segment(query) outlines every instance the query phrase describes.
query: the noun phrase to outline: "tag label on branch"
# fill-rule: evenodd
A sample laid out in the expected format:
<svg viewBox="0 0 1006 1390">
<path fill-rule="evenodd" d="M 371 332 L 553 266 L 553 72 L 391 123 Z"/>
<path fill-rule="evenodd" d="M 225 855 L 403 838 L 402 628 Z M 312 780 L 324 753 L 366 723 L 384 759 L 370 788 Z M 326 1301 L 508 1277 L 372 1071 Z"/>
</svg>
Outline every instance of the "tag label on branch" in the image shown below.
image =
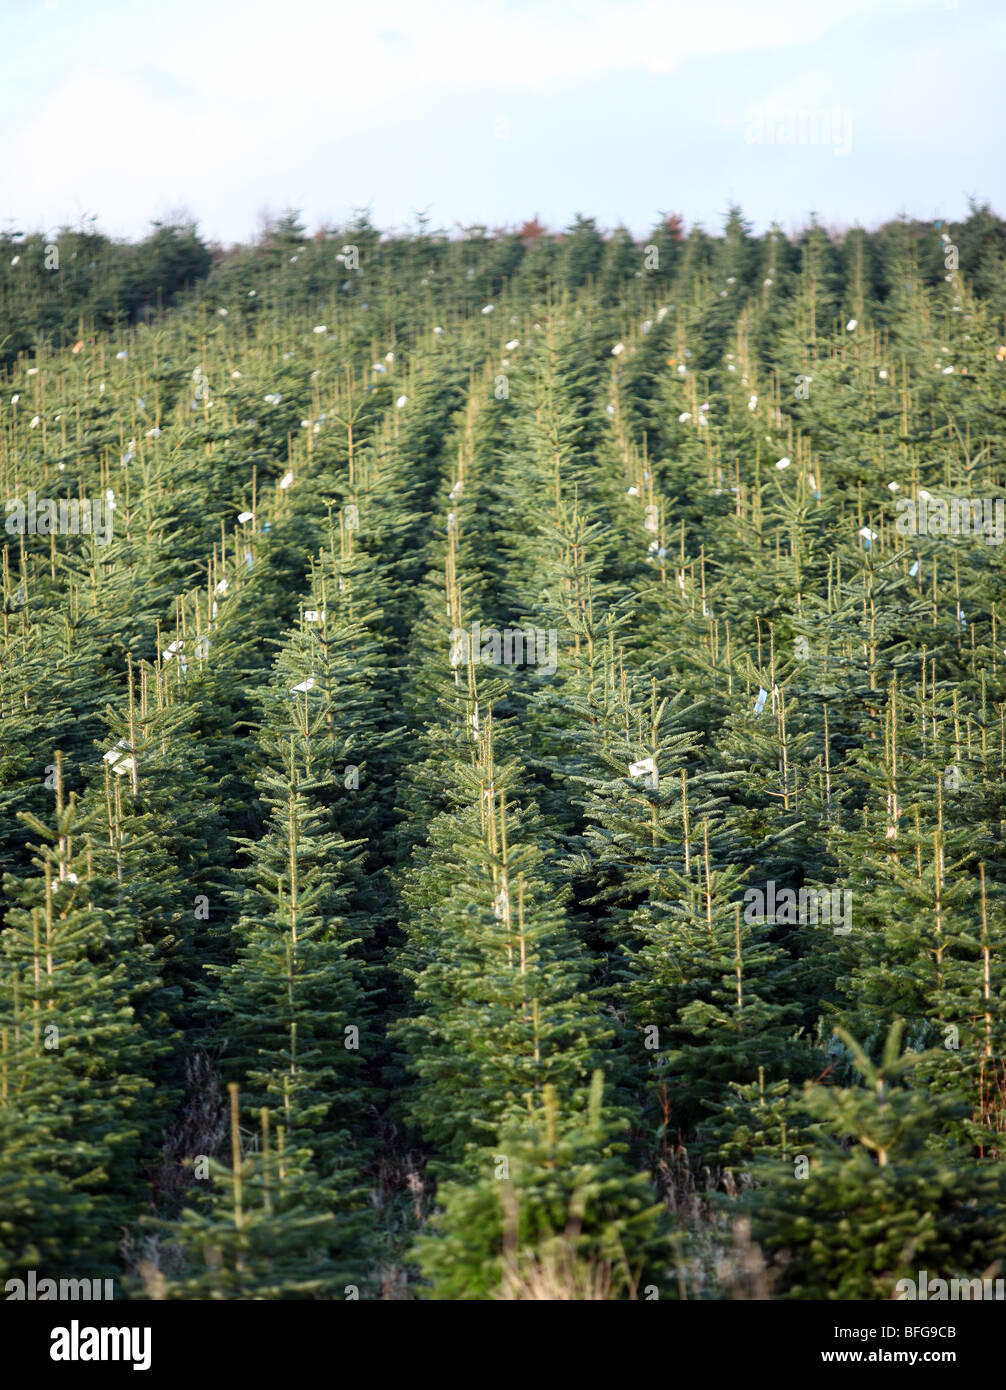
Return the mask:
<svg viewBox="0 0 1006 1390">
<path fill-rule="evenodd" d="M 655 789 L 658 785 L 658 773 L 655 758 L 651 756 L 630 764 L 628 769 L 630 777 L 634 779 L 645 776 L 649 777 L 649 785 Z"/>
<path fill-rule="evenodd" d="M 175 640 L 162 653 L 162 658 L 165 663 L 169 662 L 178 656 L 183 674 L 187 671 L 187 663 L 183 651 L 184 644 L 182 640 Z"/>
<path fill-rule="evenodd" d="M 120 775 L 134 770 L 134 762 L 133 757 L 129 755 L 131 751 L 128 744 L 123 740 L 119 740 L 116 748 L 108 751 L 103 756 L 103 760 L 110 764 L 113 771 Z"/>
</svg>

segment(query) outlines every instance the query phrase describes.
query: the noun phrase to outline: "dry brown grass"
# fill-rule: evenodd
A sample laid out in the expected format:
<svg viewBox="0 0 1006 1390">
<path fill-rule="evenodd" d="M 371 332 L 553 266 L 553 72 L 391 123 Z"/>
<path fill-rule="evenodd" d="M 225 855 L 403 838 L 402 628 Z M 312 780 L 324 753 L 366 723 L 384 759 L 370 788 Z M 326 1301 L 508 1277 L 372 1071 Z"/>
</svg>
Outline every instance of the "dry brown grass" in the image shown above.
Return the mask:
<svg viewBox="0 0 1006 1390">
<path fill-rule="evenodd" d="M 522 1258 L 505 1261 L 499 1301 L 589 1301 L 618 1299 L 627 1295 L 624 1274 L 609 1260 L 588 1261 L 577 1258 L 564 1240 L 551 1248 L 538 1252 L 526 1252 Z"/>
</svg>

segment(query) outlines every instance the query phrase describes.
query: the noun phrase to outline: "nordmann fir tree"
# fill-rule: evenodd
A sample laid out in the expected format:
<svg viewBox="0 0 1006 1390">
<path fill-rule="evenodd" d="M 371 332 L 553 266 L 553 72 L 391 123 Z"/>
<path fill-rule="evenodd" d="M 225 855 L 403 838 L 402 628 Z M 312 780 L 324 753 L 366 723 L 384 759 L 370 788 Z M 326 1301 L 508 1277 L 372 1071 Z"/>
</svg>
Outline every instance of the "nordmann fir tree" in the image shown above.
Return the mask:
<svg viewBox="0 0 1006 1390">
<path fill-rule="evenodd" d="M 15 1273 L 41 1264 L 53 1276 L 112 1275 L 121 1233 L 147 1196 L 157 1130 L 154 1079 L 163 1041 L 148 1035 L 138 1020 L 145 994 L 157 988 L 151 956 L 127 917 L 93 903 L 91 889 L 91 858 L 78 831 L 76 798 L 65 801 L 58 761 L 54 810 L 49 824 L 22 812 L 37 843 L 32 846 L 35 875 L 5 878 L 4 891 L 11 905 L 0 941 L 0 1006 L 2 1041 L 0 1127 L 29 1166 L 16 1170 L 4 1164 L 5 1197 L 0 1225 L 3 1270 Z M 37 1145 L 42 1142 L 45 1162 L 39 1162 Z"/>
</svg>

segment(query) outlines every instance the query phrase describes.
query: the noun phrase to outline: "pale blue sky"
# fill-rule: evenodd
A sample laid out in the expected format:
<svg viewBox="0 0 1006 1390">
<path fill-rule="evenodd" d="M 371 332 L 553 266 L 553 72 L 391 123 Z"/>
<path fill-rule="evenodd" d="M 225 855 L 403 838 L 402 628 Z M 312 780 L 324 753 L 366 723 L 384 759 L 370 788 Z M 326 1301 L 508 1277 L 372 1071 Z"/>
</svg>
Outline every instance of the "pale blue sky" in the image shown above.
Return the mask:
<svg viewBox="0 0 1006 1390">
<path fill-rule="evenodd" d="M 400 226 L 427 208 L 434 224 L 513 224 L 537 213 L 551 227 L 566 225 L 578 211 L 643 233 L 663 210 L 716 228 L 728 203 L 737 201 L 757 225 L 801 226 L 812 209 L 829 225 L 874 224 L 899 212 L 930 218 L 962 216 L 973 193 L 1004 213 L 1001 101 L 1006 11 L 1004 0 L 816 0 L 564 0 L 377 0 L 371 4 L 308 0 L 286 5 L 253 0 L 0 0 L 4 61 L 0 100 L 0 225 L 49 230 L 90 213 L 113 235 L 139 235 L 153 218 L 184 208 L 197 218 L 205 236 L 229 242 L 254 234 L 260 210 L 299 206 L 311 227 L 368 206 L 378 226 Z M 756 143 L 760 112 L 767 120 L 762 143 Z"/>
</svg>

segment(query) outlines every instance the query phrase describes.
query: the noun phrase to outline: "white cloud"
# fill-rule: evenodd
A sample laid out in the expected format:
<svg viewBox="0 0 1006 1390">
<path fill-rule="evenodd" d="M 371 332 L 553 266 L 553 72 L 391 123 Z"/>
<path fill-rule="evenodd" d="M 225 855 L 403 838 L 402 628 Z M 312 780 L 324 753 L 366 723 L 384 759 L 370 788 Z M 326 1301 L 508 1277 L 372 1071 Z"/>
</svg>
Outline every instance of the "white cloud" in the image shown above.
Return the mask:
<svg viewBox="0 0 1006 1390">
<path fill-rule="evenodd" d="M 13 72 L 0 106 L 6 136 L 0 148 L 0 181 L 7 205 L 29 224 L 53 225 L 92 210 L 109 230 L 138 232 L 152 217 L 184 203 L 199 216 L 208 234 L 235 237 L 250 233 L 256 208 L 294 203 L 314 215 L 341 214 L 375 196 L 377 220 L 399 214 L 402 197 L 452 216 L 464 203 L 475 172 L 466 174 L 445 131 L 461 122 L 477 122 L 483 167 L 533 191 L 551 154 L 574 141 L 586 96 L 611 95 L 603 114 L 626 149 L 626 182 L 664 130 L 635 118 L 630 79 L 669 77 L 668 108 L 689 79 L 718 62 L 735 72 L 739 55 L 752 54 L 752 74 L 775 66 L 763 100 L 779 105 L 852 107 L 858 119 L 864 103 L 848 94 L 863 78 L 832 58 L 832 36 L 933 11 L 931 0 L 769 0 L 712 0 L 688 7 L 661 0 L 589 0 L 577 6 L 543 0 L 442 0 L 423 8 L 408 0 L 383 0 L 379 7 L 311 0 L 288 10 L 270 0 L 174 0 L 167 28 L 164 10 L 99 0 L 77 8 L 65 0 L 65 8 L 27 20 L 28 77 Z M 675 119 L 675 134 L 700 138 L 742 119 L 730 83 L 704 85 L 692 107 Z M 549 129 L 522 130 L 524 109 L 548 112 Z M 494 141 L 491 127 L 498 116 L 514 131 L 510 144 Z M 457 141 L 471 159 L 473 131 L 466 127 Z M 778 61 L 793 53 L 792 73 L 781 78 Z M 33 38 L 44 40 L 48 63 L 41 65 Z M 580 205 L 594 211 L 589 178 Z"/>
</svg>

